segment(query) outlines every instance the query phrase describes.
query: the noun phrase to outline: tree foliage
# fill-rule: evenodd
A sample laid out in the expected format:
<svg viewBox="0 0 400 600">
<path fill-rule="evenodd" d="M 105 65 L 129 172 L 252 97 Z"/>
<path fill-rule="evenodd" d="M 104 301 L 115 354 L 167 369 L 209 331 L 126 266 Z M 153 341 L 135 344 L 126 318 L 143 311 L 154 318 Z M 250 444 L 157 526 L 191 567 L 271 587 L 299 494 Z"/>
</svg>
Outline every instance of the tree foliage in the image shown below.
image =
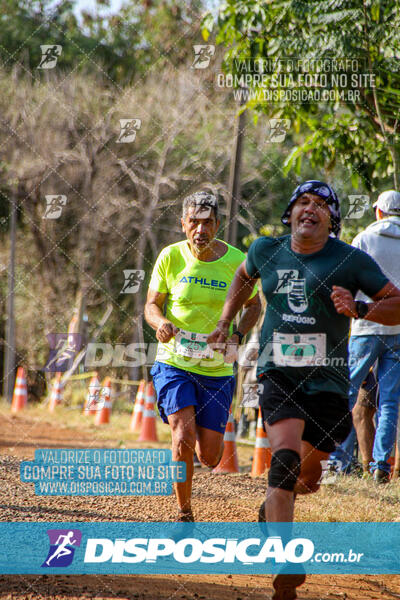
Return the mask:
<svg viewBox="0 0 400 600">
<path fill-rule="evenodd" d="M 179 221 L 183 196 L 204 187 L 220 194 L 223 214 L 231 148 L 235 106 L 227 106 L 225 97 L 209 94 L 195 72 L 186 66 L 176 70 L 172 67 L 159 75 L 148 76 L 141 86 L 126 86 L 122 93 L 118 88 L 110 90 L 103 78 L 78 74 L 66 79 L 55 72 L 48 82 L 33 83 L 29 76 L 19 78 L 18 86 L 13 86 L 13 75 L 2 72 L 0 76 L 0 100 L 3 171 L 2 180 L 4 188 L 0 203 L 3 212 L 7 215 L 9 199 L 14 196 L 18 206 L 16 312 L 18 319 L 18 345 L 31 365 L 43 364 L 47 347 L 46 332 L 66 332 L 78 290 L 84 291 L 91 329 L 110 302 L 114 310 L 101 339 L 118 343 L 131 342 L 141 316 L 148 281 L 156 257 L 162 247 L 183 238 Z M 124 269 L 145 270 L 145 279 L 138 294 L 120 294 L 124 284 Z M 120 120 L 128 117 L 140 119 L 140 127 L 133 142 L 119 144 Z M 66 203 L 57 219 L 45 218 L 47 195 L 66 195 Z M 243 233 L 256 232 L 263 221 L 257 221 L 251 205 L 240 219 Z M 6 237 L 0 242 L 0 262 L 7 263 L 8 241 Z M 3 305 L 6 300 L 6 276 L 2 279 Z M 258 152 L 254 144 L 248 151 L 255 157 Z M 246 170 L 251 180 L 255 174 Z M 160 112 L 160 98 L 164 107 Z"/>
<path fill-rule="evenodd" d="M 399 172 L 400 65 L 400 14 L 395 0 L 324 0 L 317 2 L 310 0 L 279 0 L 272 2 L 257 0 L 227 0 L 215 21 L 209 13 L 202 22 L 208 36 L 214 29 L 217 41 L 228 47 L 225 58 L 225 68 L 232 73 L 237 73 L 238 65 L 249 59 L 256 61 L 260 59 L 292 59 L 294 65 L 299 58 L 302 65 L 294 67 L 294 76 L 303 72 L 306 61 L 337 60 L 350 59 L 352 63 L 339 69 L 346 75 L 348 83 L 352 75 L 356 77 L 360 98 L 346 103 L 338 101 L 309 103 L 301 100 L 279 103 L 250 100 L 248 105 L 259 112 L 290 119 L 295 129 L 304 133 L 305 138 L 287 157 L 285 169 L 301 173 L 302 156 L 308 156 L 312 165 L 325 169 L 329 177 L 338 161 L 344 165 L 354 188 L 377 189 L 389 176 L 397 187 Z M 279 74 L 281 66 L 271 67 L 270 76 Z M 372 78 L 363 78 L 364 73 L 375 78 L 375 86 L 371 85 Z M 309 73 L 317 73 L 317 67 L 310 67 Z M 331 84 L 331 89 L 339 91 L 339 87 Z"/>
<path fill-rule="evenodd" d="M 82 24 L 73 13 L 73 2 L 48 0 L 0 0 L 0 52 L 3 63 L 0 73 L 0 180 L 0 295 L 4 309 L 7 296 L 7 264 L 9 253 L 9 201 L 15 199 L 18 209 L 16 294 L 17 346 L 31 368 L 43 366 L 48 348 L 45 333 L 66 331 L 78 291 L 84 295 L 91 331 L 110 302 L 114 309 L 100 340 L 114 344 L 134 341 L 153 261 L 162 247 L 183 238 L 179 223 L 182 198 L 196 189 L 207 187 L 220 195 L 222 216 L 226 216 L 227 185 L 237 107 L 231 95 L 214 91 L 212 70 L 192 70 L 193 43 L 200 42 L 200 0 L 185 1 L 153 0 L 126 3 L 118 15 L 101 12 L 107 1 L 99 1 L 96 15 L 84 14 Z M 350 193 L 354 184 L 347 177 L 350 160 L 356 167 L 354 174 L 364 173 L 358 161 L 364 161 L 366 175 L 359 175 L 363 186 L 376 177 L 370 166 L 382 175 L 388 167 L 384 144 L 364 112 L 357 116 L 354 107 L 301 105 L 267 107 L 253 103 L 259 123 L 247 121 L 244 143 L 238 237 L 246 243 L 260 231 L 277 235 L 285 231 L 278 220 L 299 177 L 322 177 L 324 172 L 342 182 L 341 192 Z M 236 56 L 260 56 L 274 51 L 278 57 L 280 44 L 289 44 L 285 52 L 299 52 L 295 33 L 301 19 L 292 15 L 296 3 L 231 2 L 220 16 L 218 40 L 226 39 L 232 46 L 226 58 L 227 68 Z M 264 116 L 288 116 L 294 125 L 283 143 L 269 142 Z M 55 70 L 38 71 L 41 44 L 61 44 L 63 49 Z M 145 270 L 145 279 L 138 294 L 121 294 L 125 269 Z M 67 201 L 58 219 L 44 218 L 47 195 L 66 195 Z M 118 143 L 121 119 L 140 119 L 133 143 Z M 389 109 L 382 104 L 382 115 L 396 131 L 396 122 L 388 120 Z M 145 341 L 154 341 L 154 331 L 146 330 Z M 259 34 L 267 22 L 271 38 Z M 286 4 L 288 13 L 279 13 L 275 6 Z M 365 118 L 366 130 L 353 128 Z M 207 17 L 203 31 L 207 32 L 212 18 Z M 283 29 L 274 42 L 281 17 Z M 312 160 L 300 162 L 303 155 Z"/>
<path fill-rule="evenodd" d="M 63 47 L 57 66 L 65 71 L 103 72 L 109 79 L 110 84 L 128 84 L 134 76 L 145 75 L 171 64 L 177 66 L 185 61 L 191 49 L 192 42 L 200 23 L 203 2 L 199 0 L 184 1 L 154 0 L 143 0 L 139 2 L 124 2 L 118 14 L 111 11 L 110 0 L 96 0 L 94 11 L 84 10 L 79 19 L 74 11 L 76 0 L 0 0 L 0 56 L 3 67 L 10 69 L 16 67 L 22 71 L 30 71 L 38 78 L 41 72 L 37 70 L 41 57 L 40 44 L 58 44 Z"/>
</svg>

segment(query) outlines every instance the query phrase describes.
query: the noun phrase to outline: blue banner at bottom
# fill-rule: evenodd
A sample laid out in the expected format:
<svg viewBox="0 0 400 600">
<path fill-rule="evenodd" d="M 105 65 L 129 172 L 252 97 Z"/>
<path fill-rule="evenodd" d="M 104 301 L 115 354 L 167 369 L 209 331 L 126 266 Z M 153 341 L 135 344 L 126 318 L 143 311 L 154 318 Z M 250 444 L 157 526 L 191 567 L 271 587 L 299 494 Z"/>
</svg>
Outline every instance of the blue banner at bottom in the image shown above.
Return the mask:
<svg viewBox="0 0 400 600">
<path fill-rule="evenodd" d="M 5 574 L 264 574 L 281 572 L 294 573 L 303 572 L 319 574 L 400 574 L 400 523 L 270 523 L 264 524 L 239 522 L 227 523 L 150 523 L 136 522 L 114 523 L 103 522 L 89 523 L 39 523 L 15 522 L 0 524 L 2 551 L 0 555 L 0 573 Z"/>
</svg>

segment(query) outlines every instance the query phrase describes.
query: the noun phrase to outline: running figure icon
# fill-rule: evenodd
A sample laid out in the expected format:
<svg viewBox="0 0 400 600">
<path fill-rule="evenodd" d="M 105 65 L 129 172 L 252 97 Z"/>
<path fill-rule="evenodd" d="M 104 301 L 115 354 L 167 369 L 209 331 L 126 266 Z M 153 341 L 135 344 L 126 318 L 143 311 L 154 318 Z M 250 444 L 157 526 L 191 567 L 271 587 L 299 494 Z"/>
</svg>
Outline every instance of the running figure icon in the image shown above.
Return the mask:
<svg viewBox="0 0 400 600">
<path fill-rule="evenodd" d="M 53 554 L 49 557 L 46 563 L 49 567 L 51 561 L 56 558 L 60 558 L 63 556 L 70 555 L 73 551 L 69 548 L 67 546 L 76 544 L 79 540 L 73 539 L 74 533 L 71 529 L 67 534 L 63 534 L 59 535 L 58 539 L 56 540 L 57 548 Z"/>
</svg>

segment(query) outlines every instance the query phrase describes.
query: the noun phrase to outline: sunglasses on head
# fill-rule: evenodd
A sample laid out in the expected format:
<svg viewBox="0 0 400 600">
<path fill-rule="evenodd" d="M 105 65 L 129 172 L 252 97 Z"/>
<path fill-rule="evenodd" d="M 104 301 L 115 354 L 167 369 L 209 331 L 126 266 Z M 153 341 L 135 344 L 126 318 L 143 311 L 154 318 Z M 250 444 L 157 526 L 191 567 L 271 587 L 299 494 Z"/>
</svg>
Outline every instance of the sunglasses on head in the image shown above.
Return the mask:
<svg viewBox="0 0 400 600">
<path fill-rule="evenodd" d="M 313 188 L 313 184 L 307 183 L 300 186 L 299 189 L 298 193 L 300 194 L 305 193 L 311 190 L 315 192 L 316 194 L 321 196 L 325 198 L 329 198 L 331 196 L 331 192 L 329 188 L 325 186 L 321 186 L 316 188 Z"/>
</svg>

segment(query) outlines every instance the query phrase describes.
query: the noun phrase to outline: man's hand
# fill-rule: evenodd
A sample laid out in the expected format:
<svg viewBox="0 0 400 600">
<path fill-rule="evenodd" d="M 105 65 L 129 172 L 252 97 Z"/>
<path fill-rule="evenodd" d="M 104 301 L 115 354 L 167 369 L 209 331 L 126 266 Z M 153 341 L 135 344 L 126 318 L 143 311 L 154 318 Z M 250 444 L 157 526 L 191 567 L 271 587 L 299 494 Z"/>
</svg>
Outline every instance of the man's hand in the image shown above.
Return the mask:
<svg viewBox="0 0 400 600">
<path fill-rule="evenodd" d="M 172 337 L 173 337 L 179 332 L 179 328 L 176 327 L 172 322 L 166 321 L 161 324 L 156 331 L 156 336 L 157 340 L 163 343 L 166 343 L 170 341 Z"/>
<path fill-rule="evenodd" d="M 336 310 L 339 314 L 343 314 L 348 317 L 357 318 L 357 314 L 355 302 L 351 292 L 343 287 L 333 285 L 332 288 L 331 298 L 334 304 Z"/>
<path fill-rule="evenodd" d="M 208 335 L 207 340 L 208 345 L 214 350 L 218 350 L 221 351 L 221 347 L 223 347 L 229 335 L 229 331 L 230 323 L 226 320 L 218 321 L 216 329 Z"/>
</svg>

